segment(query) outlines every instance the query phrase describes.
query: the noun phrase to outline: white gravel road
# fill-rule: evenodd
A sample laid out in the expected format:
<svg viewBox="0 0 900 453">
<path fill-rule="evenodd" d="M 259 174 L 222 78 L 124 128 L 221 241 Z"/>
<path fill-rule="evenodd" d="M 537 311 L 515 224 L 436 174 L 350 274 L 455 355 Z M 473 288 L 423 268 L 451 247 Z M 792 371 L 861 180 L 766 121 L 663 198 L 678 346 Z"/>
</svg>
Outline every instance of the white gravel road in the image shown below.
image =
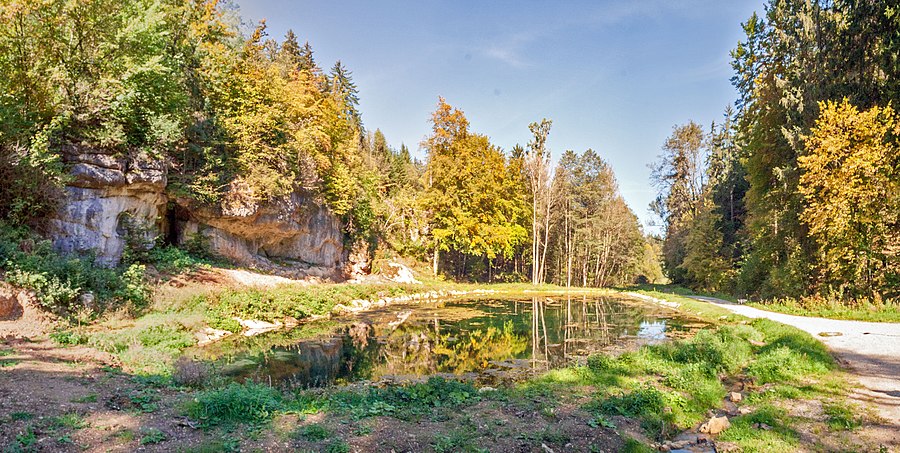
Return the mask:
<svg viewBox="0 0 900 453">
<path fill-rule="evenodd" d="M 859 397 L 874 404 L 882 416 L 892 424 L 900 427 L 900 323 L 882 323 L 828 319 L 790 315 L 771 312 L 714 298 L 697 296 L 693 299 L 705 301 L 750 318 L 765 318 L 796 327 L 813 335 L 829 347 L 838 359 L 858 380 L 862 387 Z"/>
</svg>

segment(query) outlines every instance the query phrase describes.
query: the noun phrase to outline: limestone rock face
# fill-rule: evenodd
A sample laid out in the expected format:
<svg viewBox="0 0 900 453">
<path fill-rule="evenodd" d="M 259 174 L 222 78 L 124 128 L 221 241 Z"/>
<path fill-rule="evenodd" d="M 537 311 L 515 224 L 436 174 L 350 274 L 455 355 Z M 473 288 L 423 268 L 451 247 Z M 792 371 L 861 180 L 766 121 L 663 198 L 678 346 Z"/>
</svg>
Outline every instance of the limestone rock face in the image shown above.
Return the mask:
<svg viewBox="0 0 900 453">
<path fill-rule="evenodd" d="M 170 242 L 182 244 L 198 233 L 205 238 L 212 252 L 238 264 L 293 278 L 316 277 L 331 279 L 340 278 L 345 260 L 342 222 L 326 208 L 297 192 L 283 201 L 262 204 L 232 196 L 216 207 L 200 206 L 188 200 L 170 199 L 167 195 L 167 164 L 164 159 L 140 154 L 124 156 L 90 148 L 71 146 L 63 149 L 63 161 L 68 164 L 70 177 L 59 211 L 50 221 L 49 233 L 57 250 L 67 253 L 93 252 L 101 264 L 113 266 L 119 263 L 126 246 L 128 223 L 149 229 L 148 236 L 164 235 Z"/>
<path fill-rule="evenodd" d="M 119 156 L 92 149 L 88 150 L 72 147 L 64 149 L 63 160 L 70 165 L 70 174 L 72 178 L 65 189 L 65 198 L 58 213 L 50 221 L 50 234 L 57 249 L 63 252 L 94 252 L 99 262 L 108 265 L 116 265 L 120 260 L 125 247 L 125 229 L 123 223 L 126 218 L 137 224 L 158 227 L 165 212 L 166 201 L 165 190 L 167 179 L 165 161 L 144 155 Z"/>
<path fill-rule="evenodd" d="M 293 278 L 316 277 L 331 279 L 339 278 L 344 260 L 343 231 L 341 221 L 325 207 L 319 206 L 304 196 L 295 193 L 288 199 L 272 203 L 258 204 L 248 201 L 237 202 L 228 200 L 219 208 L 197 207 L 179 203 L 186 218 L 175 220 L 180 242 L 187 241 L 196 233 L 205 237 L 213 253 L 226 258 L 238 264 Z"/>
</svg>

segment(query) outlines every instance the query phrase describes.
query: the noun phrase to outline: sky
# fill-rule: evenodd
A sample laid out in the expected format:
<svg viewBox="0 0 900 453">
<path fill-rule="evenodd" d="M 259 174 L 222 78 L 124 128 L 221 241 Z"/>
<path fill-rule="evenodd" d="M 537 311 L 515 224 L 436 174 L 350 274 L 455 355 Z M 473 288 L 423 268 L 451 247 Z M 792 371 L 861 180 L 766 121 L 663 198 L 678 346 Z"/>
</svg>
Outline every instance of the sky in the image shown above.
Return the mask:
<svg viewBox="0 0 900 453">
<path fill-rule="evenodd" d="M 393 148 L 405 143 L 419 159 L 425 156 L 418 144 L 430 133 L 429 119 L 440 95 L 465 114 L 473 131 L 489 136 L 493 143 L 507 150 L 518 144 L 526 145 L 530 137 L 528 124 L 546 117 L 554 122 L 547 144 L 555 157 L 568 149 L 580 152 L 590 148 L 605 158 L 616 172 L 621 192 L 648 232 L 658 232 L 648 207 L 655 196 L 649 181 L 649 168 L 675 125 L 693 120 L 705 126 L 720 120 L 726 106 L 734 102 L 729 53 L 742 37 L 740 24 L 754 11 L 763 11 L 762 0 L 600 0 L 588 1 L 362 0 L 356 1 L 312 0 L 236 0 L 247 29 L 265 18 L 270 37 L 281 39 L 292 28 L 301 42 L 309 41 L 319 66 L 328 69 L 339 59 L 351 72 L 358 89 L 364 127 L 381 130 Z"/>
</svg>

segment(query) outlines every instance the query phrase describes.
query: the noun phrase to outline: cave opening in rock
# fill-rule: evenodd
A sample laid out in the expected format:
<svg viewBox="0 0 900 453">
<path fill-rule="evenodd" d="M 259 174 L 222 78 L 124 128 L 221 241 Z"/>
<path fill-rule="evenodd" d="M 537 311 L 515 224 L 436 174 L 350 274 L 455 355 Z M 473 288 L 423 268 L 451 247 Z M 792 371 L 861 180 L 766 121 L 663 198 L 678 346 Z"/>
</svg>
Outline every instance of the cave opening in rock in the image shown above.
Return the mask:
<svg viewBox="0 0 900 453">
<path fill-rule="evenodd" d="M 186 224 L 190 219 L 190 215 L 187 209 L 175 203 L 171 202 L 167 204 L 164 229 L 164 244 L 177 246 L 184 240 L 183 235 L 184 228 Z"/>
</svg>

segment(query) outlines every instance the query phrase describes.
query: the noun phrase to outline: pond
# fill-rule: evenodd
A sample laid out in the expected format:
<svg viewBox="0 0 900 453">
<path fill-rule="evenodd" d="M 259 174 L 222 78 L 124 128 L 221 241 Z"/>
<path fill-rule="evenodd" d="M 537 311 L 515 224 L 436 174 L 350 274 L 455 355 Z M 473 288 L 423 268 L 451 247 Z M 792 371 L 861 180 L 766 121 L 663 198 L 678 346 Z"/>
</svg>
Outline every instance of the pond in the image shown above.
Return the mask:
<svg viewBox="0 0 900 453">
<path fill-rule="evenodd" d="M 221 373 L 240 381 L 249 379 L 292 387 L 317 387 L 357 381 L 402 382 L 437 375 L 470 380 L 483 384 L 523 379 L 536 373 L 584 361 L 589 354 L 600 351 L 613 351 L 667 340 L 702 326 L 698 321 L 681 317 L 676 311 L 643 302 L 608 297 L 564 295 L 536 297 L 455 299 L 408 305 L 394 305 L 348 318 L 313 322 L 294 329 L 247 337 L 236 337 L 193 351 L 194 358 L 214 362 Z"/>
</svg>

